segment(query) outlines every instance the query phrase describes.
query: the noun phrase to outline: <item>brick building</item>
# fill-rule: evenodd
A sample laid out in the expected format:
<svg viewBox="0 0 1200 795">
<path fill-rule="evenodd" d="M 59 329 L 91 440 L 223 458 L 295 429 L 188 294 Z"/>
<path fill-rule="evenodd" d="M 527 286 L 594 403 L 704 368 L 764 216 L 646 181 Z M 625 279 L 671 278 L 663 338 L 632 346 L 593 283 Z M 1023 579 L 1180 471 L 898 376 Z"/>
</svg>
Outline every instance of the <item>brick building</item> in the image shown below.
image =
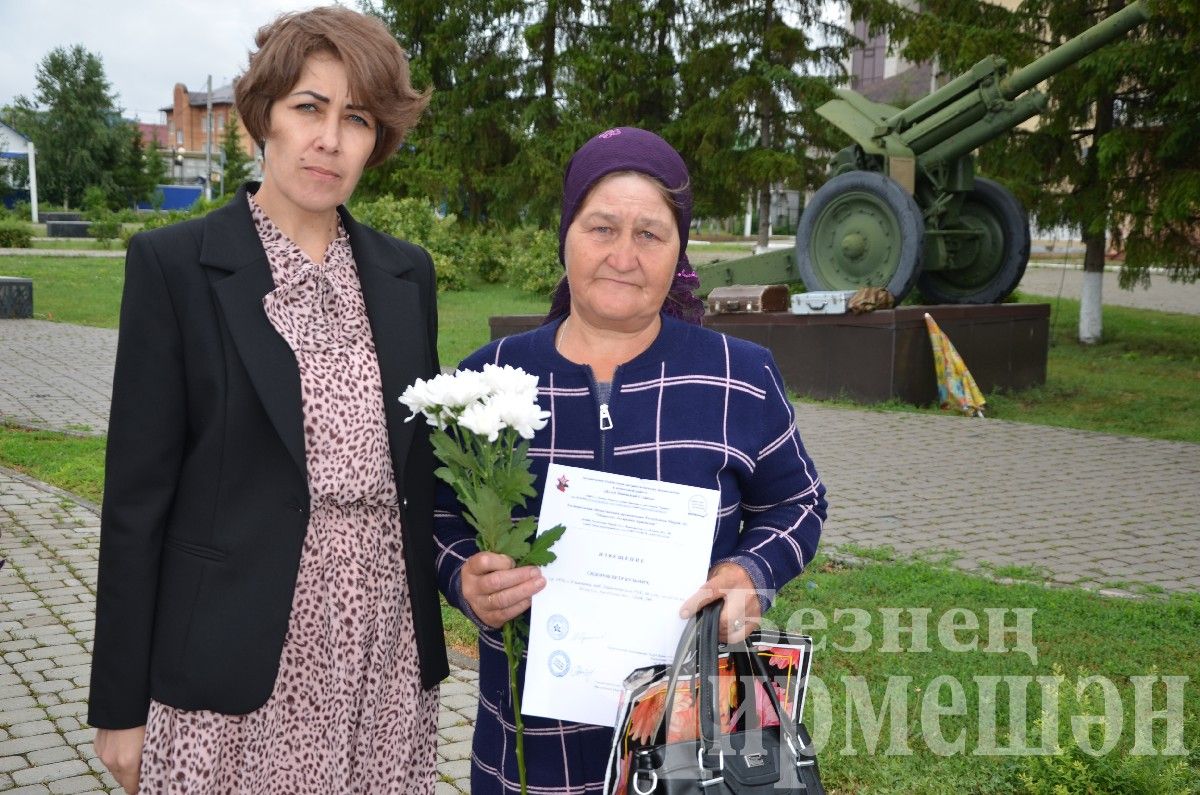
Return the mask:
<svg viewBox="0 0 1200 795">
<path fill-rule="evenodd" d="M 871 36 L 866 21 L 848 18 L 845 27 L 864 44 L 853 49 L 845 65 L 850 81 L 849 87 L 874 101 L 903 107 L 928 94 L 937 86 L 943 85 L 953 76 L 939 73 L 934 63 L 914 63 L 902 57 L 887 34 L 881 33 Z M 1019 0 L 996 0 L 997 4 L 1010 10 L 1016 9 Z M 915 9 L 922 8 L 920 0 L 908 0 L 906 5 Z"/>
<path fill-rule="evenodd" d="M 172 148 L 166 124 L 154 124 L 137 121 L 136 125 L 142 136 L 143 144 L 148 145 L 153 142 L 157 144 L 159 148 L 165 151 Z"/>
<path fill-rule="evenodd" d="M 189 91 L 186 85 L 178 82 L 174 87 L 172 104 L 160 109 L 165 113 L 168 149 L 176 152 L 182 147 L 184 151 L 182 167 L 172 162 L 172 176 L 179 181 L 191 183 L 204 177 L 205 155 L 208 143 L 205 122 L 207 107 L 207 91 Z M 214 168 L 219 170 L 220 146 L 225 134 L 226 126 L 234 110 L 233 87 L 229 84 L 212 90 L 212 152 Z M 258 165 L 261 161 L 261 151 L 239 118 L 237 122 L 242 146 L 246 152 Z"/>
</svg>

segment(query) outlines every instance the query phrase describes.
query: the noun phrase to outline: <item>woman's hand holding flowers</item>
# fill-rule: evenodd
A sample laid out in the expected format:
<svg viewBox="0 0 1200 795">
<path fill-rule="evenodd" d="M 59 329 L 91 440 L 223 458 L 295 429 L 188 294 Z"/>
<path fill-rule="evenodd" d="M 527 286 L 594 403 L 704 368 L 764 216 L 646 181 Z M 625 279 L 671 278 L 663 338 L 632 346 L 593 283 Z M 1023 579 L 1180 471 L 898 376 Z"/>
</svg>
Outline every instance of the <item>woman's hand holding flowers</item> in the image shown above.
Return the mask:
<svg viewBox="0 0 1200 795">
<path fill-rule="evenodd" d="M 474 613 L 482 622 L 495 629 L 499 629 L 507 622 L 521 615 L 530 608 L 532 596 L 544 588 L 546 581 L 537 566 L 528 566 L 515 567 L 512 559 L 505 555 L 487 552 L 479 552 L 467 559 L 461 570 L 462 594 Z"/>
</svg>

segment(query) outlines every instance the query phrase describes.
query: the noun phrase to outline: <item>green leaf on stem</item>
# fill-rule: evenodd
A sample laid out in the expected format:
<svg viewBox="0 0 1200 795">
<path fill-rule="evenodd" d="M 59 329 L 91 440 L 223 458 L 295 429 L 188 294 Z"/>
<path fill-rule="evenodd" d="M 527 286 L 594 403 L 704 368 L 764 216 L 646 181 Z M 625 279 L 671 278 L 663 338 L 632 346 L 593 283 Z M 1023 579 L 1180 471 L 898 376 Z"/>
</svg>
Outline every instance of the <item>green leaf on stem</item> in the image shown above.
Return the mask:
<svg viewBox="0 0 1200 795">
<path fill-rule="evenodd" d="M 513 532 L 501 534 L 497 541 L 497 546 L 494 551 L 507 555 L 512 558 L 517 565 L 522 565 L 529 552 L 530 545 L 519 533 Z"/>
<path fill-rule="evenodd" d="M 536 492 L 533 488 L 534 477 L 518 466 L 498 467 L 489 480 L 489 484 L 495 489 L 498 495 L 509 504 L 524 506 L 526 498 L 535 496 Z"/>
<path fill-rule="evenodd" d="M 443 430 L 437 429 L 431 433 L 430 438 L 435 455 L 444 463 L 451 467 L 470 472 L 477 471 L 479 466 L 474 457 L 460 447 L 457 441 Z"/>
<path fill-rule="evenodd" d="M 562 525 L 558 525 L 539 534 L 530 546 L 530 549 L 522 561 L 522 565 L 532 565 L 543 566 L 553 562 L 557 557 L 549 548 L 558 541 L 567 529 Z"/>
<path fill-rule="evenodd" d="M 482 484 L 471 499 L 461 494 L 459 496 L 466 509 L 464 517 L 480 534 L 480 549 L 487 551 L 502 552 L 503 541 L 508 537 L 511 524 L 509 505 L 502 501 L 494 489 L 487 484 Z"/>
<path fill-rule="evenodd" d="M 435 476 L 447 483 L 458 493 L 461 491 L 462 482 L 457 472 L 449 467 L 444 466 L 435 469 Z"/>
</svg>

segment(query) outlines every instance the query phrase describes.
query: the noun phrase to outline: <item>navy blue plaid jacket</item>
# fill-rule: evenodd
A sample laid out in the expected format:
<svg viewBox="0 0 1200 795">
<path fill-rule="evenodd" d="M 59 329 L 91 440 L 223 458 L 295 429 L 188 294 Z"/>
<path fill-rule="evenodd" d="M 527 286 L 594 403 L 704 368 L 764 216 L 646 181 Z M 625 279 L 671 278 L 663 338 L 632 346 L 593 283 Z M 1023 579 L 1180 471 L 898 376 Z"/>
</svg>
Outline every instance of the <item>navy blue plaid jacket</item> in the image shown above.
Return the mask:
<svg viewBox="0 0 1200 795">
<path fill-rule="evenodd" d="M 602 404 L 590 368 L 568 361 L 555 350 L 556 323 L 488 344 L 462 362 L 460 369 L 481 369 L 485 363 L 517 366 L 539 377 L 539 404 L 552 415 L 546 427 L 535 436 L 530 451 L 538 495 L 545 486 L 545 471 L 550 462 L 720 490 L 720 509 L 712 541 L 712 564 L 728 561 L 742 565 L 759 591 L 764 610 L 776 591 L 799 574 L 814 556 L 826 512 L 825 489 L 794 425 L 794 413 L 771 353 L 757 345 L 664 316 L 661 334 L 645 352 L 616 370 L 607 404 Z M 531 794 L 601 792 L 611 736 L 610 728 L 548 720 L 526 716 L 526 766 Z M 501 633 L 480 626 L 480 701 L 472 755 L 472 793 L 519 792 L 514 749 L 514 733 Z M 450 488 L 440 483 L 435 518 L 439 586 L 451 604 L 475 618 L 461 596 L 460 571 L 465 560 L 479 550 Z M 537 516 L 541 497 L 530 500 L 529 513 Z M 611 428 L 601 429 L 601 411 L 611 418 Z"/>
</svg>

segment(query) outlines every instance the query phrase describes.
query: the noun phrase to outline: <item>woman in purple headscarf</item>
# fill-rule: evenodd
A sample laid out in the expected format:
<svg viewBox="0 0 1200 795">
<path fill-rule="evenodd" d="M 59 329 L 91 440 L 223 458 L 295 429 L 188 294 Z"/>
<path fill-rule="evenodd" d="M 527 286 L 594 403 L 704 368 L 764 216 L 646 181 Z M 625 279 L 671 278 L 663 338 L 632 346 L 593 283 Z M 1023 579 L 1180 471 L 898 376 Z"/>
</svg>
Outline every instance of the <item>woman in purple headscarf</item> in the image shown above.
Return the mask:
<svg viewBox="0 0 1200 795">
<path fill-rule="evenodd" d="M 799 574 L 814 556 L 826 510 L 825 490 L 795 428 L 793 411 L 772 355 L 763 347 L 701 328 L 703 304 L 692 294 L 699 282 L 685 255 L 692 207 L 688 173 L 681 156 L 658 135 L 635 128 L 615 128 L 595 136 L 574 153 L 564 176 L 559 255 L 566 271 L 544 325 L 534 331 L 492 342 L 467 358 L 460 367 L 479 370 L 486 363 L 519 367 L 538 376 L 540 403 L 553 417 L 531 443 L 535 487 L 540 495 L 550 462 L 720 490 L 720 508 L 713 536 L 696 542 L 713 545 L 709 577 L 681 609 L 685 615 L 722 596 L 722 640 L 739 641 L 754 625 L 780 587 Z M 499 627 L 525 612 L 545 581 L 536 566 L 515 568 L 507 556 L 480 552 L 449 488 L 441 490 L 435 517 L 440 587 L 448 600 L 480 626 L 480 700 L 473 742 L 471 791 L 476 795 L 519 791 L 508 675 Z M 530 793 L 594 793 L 602 791 L 612 728 L 525 716 L 525 755 Z M 538 514 L 541 498 L 534 498 L 528 512 Z"/>
</svg>

